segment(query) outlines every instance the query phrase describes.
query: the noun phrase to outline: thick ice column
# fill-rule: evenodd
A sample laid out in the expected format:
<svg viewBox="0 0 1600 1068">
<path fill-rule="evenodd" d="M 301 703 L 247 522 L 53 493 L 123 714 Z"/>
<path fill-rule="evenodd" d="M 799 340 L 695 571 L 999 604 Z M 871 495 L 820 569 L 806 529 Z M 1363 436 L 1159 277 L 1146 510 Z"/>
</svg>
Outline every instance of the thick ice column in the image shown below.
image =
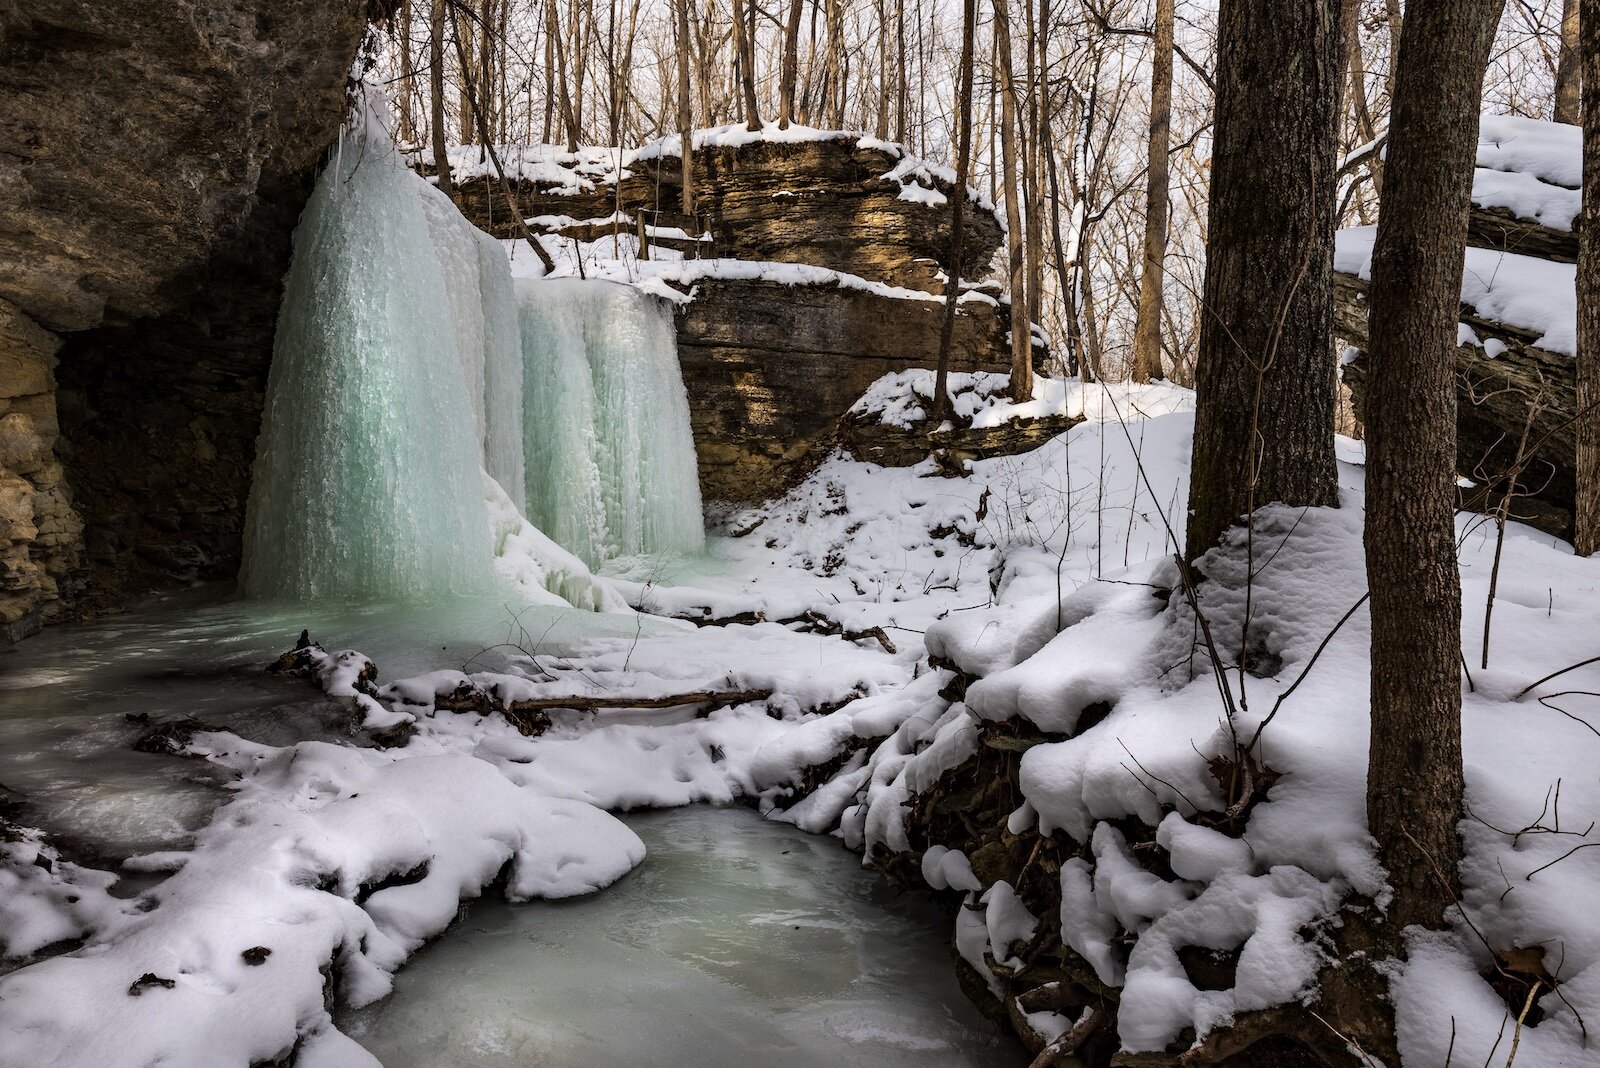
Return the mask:
<svg viewBox="0 0 1600 1068">
<path fill-rule="evenodd" d="M 585 341 L 597 399 L 598 458 L 601 466 L 609 549 L 615 555 L 699 551 L 705 542 L 697 469 L 686 394 L 677 357 L 671 313 L 665 302 L 627 286 L 590 282 L 585 301 Z"/>
<path fill-rule="evenodd" d="M 481 450 L 486 440 L 485 387 L 486 383 L 485 320 L 481 280 L 481 253 L 478 238 L 481 232 L 466 220 L 450 199 L 435 187 L 423 181 L 415 181 L 412 188 L 420 201 L 443 280 L 443 292 L 453 326 L 457 352 L 471 402 L 476 436 Z"/>
<path fill-rule="evenodd" d="M 558 292 L 562 284 L 522 279 L 516 281 L 524 360 L 523 421 L 527 516 L 536 527 L 591 566 L 598 566 L 605 556 L 606 535 L 600 476 L 594 455 L 596 397 L 585 351 L 581 304 L 574 300 L 562 300 Z"/>
<path fill-rule="evenodd" d="M 523 418 L 523 352 L 518 308 L 508 257 L 501 243 L 481 230 L 477 234 L 479 252 L 484 350 L 484 402 L 485 414 L 484 453 L 486 470 L 505 490 L 520 510 L 526 511 Z"/>
<path fill-rule="evenodd" d="M 686 393 L 678 363 L 671 314 L 663 302 L 631 287 L 603 281 L 558 279 L 518 282 L 525 359 L 524 411 L 529 519 L 593 567 L 610 556 L 698 551 L 704 544 L 703 519 Z"/>
<path fill-rule="evenodd" d="M 280 313 L 244 538 L 243 588 L 253 596 L 299 598 L 418 598 L 488 588 L 492 550 L 478 472 L 479 452 L 472 401 L 462 376 L 454 322 L 440 298 L 447 289 L 417 191 L 419 180 L 406 171 L 379 121 L 370 117 L 346 139 L 319 180 L 294 236 L 294 253 Z"/>
</svg>

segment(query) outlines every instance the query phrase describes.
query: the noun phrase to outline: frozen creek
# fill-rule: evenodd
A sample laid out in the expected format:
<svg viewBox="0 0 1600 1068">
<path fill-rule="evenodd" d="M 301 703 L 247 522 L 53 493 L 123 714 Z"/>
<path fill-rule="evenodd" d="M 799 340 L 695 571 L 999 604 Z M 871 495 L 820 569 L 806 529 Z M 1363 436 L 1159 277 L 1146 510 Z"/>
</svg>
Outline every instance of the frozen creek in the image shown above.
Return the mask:
<svg viewBox="0 0 1600 1068">
<path fill-rule="evenodd" d="M 697 806 L 628 817 L 650 850 L 644 864 L 617 886 L 579 901 L 511 906 L 490 897 L 472 907 L 464 923 L 417 957 L 399 976 L 392 996 L 339 1022 L 389 1068 L 656 1065 L 724 1068 L 859 1065 L 955 1068 L 1027 1063 L 1022 1051 L 973 1010 L 957 986 L 943 939 L 944 915 L 921 899 L 894 897 L 838 843 L 761 819 L 748 809 Z"/>
<path fill-rule="evenodd" d="M 392 1068 L 435 1066 L 775 1065 L 996 1066 L 1025 1062 L 1020 1049 L 980 1016 L 961 993 L 948 957 L 947 917 L 925 899 L 894 896 L 837 841 L 764 820 L 745 807 L 692 806 L 625 817 L 650 850 L 642 865 L 617 885 L 580 900 L 510 904 L 492 889 L 396 975 L 393 994 L 359 1010 L 345 1010 L 335 1023 Z M 195 835 L 231 797 L 228 772 L 207 761 L 132 752 L 141 713 L 157 722 L 187 715 L 252 741 L 281 746 L 310 738 L 357 745 L 313 688 L 260 671 L 304 624 L 315 634 L 355 634 L 389 678 L 464 659 L 502 628 L 500 606 L 458 604 L 421 613 L 388 609 L 278 609 L 197 590 L 155 610 L 87 626 L 60 628 L 0 656 L 0 781 L 22 800 L 18 820 L 44 829 L 103 868 L 143 853 L 191 848 Z M 629 618 L 553 610 L 538 625 L 553 649 L 635 631 Z M 114 894 L 133 896 L 157 889 L 161 875 L 126 871 Z"/>
</svg>

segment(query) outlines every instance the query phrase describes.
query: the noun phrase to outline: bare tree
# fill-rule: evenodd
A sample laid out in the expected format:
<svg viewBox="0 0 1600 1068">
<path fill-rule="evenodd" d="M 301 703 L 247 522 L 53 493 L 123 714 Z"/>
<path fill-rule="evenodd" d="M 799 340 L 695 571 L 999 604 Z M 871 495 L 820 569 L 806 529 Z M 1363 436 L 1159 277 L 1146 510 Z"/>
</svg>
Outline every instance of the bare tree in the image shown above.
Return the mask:
<svg viewBox="0 0 1600 1068">
<path fill-rule="evenodd" d="M 694 216 L 693 172 L 693 120 L 690 89 L 690 66 L 692 59 L 692 47 L 690 35 L 688 9 L 689 0 L 674 0 L 677 62 L 677 118 L 681 149 L 680 153 L 681 179 L 680 208 L 685 216 Z"/>
<path fill-rule="evenodd" d="M 994 35 L 1001 102 L 1000 137 L 1002 156 L 1001 180 L 1007 223 L 1008 273 L 1011 301 L 1011 366 L 1010 393 L 1014 401 L 1024 402 L 1032 398 L 1032 347 L 1030 303 L 1026 282 L 1026 266 L 1021 201 L 1024 192 L 1018 177 L 1017 125 L 1018 117 L 1009 0 L 992 0 L 994 13 Z"/>
<path fill-rule="evenodd" d="M 1197 403 L 1186 551 L 1192 560 L 1218 542 L 1241 517 L 1270 502 L 1304 505 L 1337 505 L 1333 436 L 1335 404 L 1332 368 L 1332 242 L 1334 226 L 1338 82 L 1338 0 L 1233 0 L 1220 10 L 1208 253 L 1197 370 Z"/>
<path fill-rule="evenodd" d="M 786 130 L 794 117 L 795 90 L 798 73 L 798 54 L 800 26 L 805 0 L 791 0 L 784 28 L 781 63 L 778 127 Z"/>
<path fill-rule="evenodd" d="M 1580 58 L 1580 0 L 1563 0 L 1558 61 L 1555 77 L 1553 119 L 1557 122 L 1577 125 L 1583 121 L 1580 102 L 1580 87 L 1584 80 L 1583 63 Z"/>
<path fill-rule="evenodd" d="M 733 16 L 733 35 L 744 119 L 749 130 L 758 132 L 762 127 L 756 93 L 755 76 L 755 53 L 753 43 L 754 17 L 754 0 L 732 0 Z"/>
<path fill-rule="evenodd" d="M 1576 287 L 1578 344 L 1577 361 L 1577 424 L 1575 548 L 1580 555 L 1591 555 L 1600 550 L 1600 0 L 1583 0 L 1581 16 L 1583 159 L 1583 191 Z"/>
<path fill-rule="evenodd" d="M 1435 0 L 1409 5 L 1401 37 L 1382 202 L 1372 262 L 1369 375 L 1365 411 L 1367 448 L 1365 541 L 1371 613 L 1371 735 L 1367 795 L 1368 822 L 1395 895 L 1385 917 L 1393 933 L 1412 923 L 1437 928 L 1454 896 L 1461 848 L 1456 829 L 1462 806 L 1460 591 L 1454 521 L 1457 472 L 1455 354 L 1468 211 L 1477 139 L 1480 89 L 1500 5 L 1484 0 Z"/>
<path fill-rule="evenodd" d="M 444 42 L 447 0 L 432 0 L 430 15 L 430 89 L 431 137 L 438 187 L 445 194 L 453 197 L 454 192 L 450 171 L 444 109 Z"/>
<path fill-rule="evenodd" d="M 967 183 L 971 160 L 972 93 L 976 12 L 975 0 L 963 0 L 962 46 L 959 64 L 955 122 L 958 142 L 954 187 L 951 196 L 951 235 L 944 308 L 940 335 L 933 401 L 932 421 L 935 426 L 944 420 L 949 411 L 948 374 L 960 290 Z"/>
<path fill-rule="evenodd" d="M 1161 325 L 1165 251 L 1168 239 L 1169 207 L 1169 165 L 1175 13 L 1174 0 L 1156 0 L 1154 27 L 1147 169 L 1146 217 L 1143 247 L 1143 263 L 1131 369 L 1132 378 L 1139 383 L 1164 377 L 1161 352 Z"/>
</svg>

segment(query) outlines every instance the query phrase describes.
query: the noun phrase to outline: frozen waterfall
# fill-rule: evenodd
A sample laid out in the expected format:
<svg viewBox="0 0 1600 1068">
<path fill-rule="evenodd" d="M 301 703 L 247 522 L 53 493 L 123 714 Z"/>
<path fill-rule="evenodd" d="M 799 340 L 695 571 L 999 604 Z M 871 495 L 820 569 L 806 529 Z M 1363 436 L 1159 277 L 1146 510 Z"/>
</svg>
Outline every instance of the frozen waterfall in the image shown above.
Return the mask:
<svg viewBox="0 0 1600 1068">
<path fill-rule="evenodd" d="M 521 317 L 525 379 L 523 421 L 529 519 L 593 567 L 612 556 L 694 552 L 704 547 L 704 531 L 695 452 L 670 311 L 660 299 L 618 283 L 566 279 L 518 280 L 516 294 Z"/>
<path fill-rule="evenodd" d="M 421 182 L 404 167 L 379 119 L 369 111 L 352 129 L 321 176 L 294 235 L 294 252 L 280 315 L 245 529 L 241 585 L 250 596 L 294 598 L 412 599 L 488 588 L 491 578 L 491 541 L 479 472 L 480 447 L 473 398 L 462 382 L 456 324 L 438 311 L 447 284 L 417 190 Z"/>
<path fill-rule="evenodd" d="M 695 456 L 670 315 L 662 302 L 625 285 L 573 280 L 514 282 L 503 246 L 467 221 L 447 197 L 406 169 L 382 121 L 369 106 L 325 167 L 294 236 L 294 254 L 282 304 L 246 524 L 242 587 L 251 597 L 413 600 L 492 589 L 495 575 L 519 589 L 534 575 L 560 597 L 582 588 L 584 604 L 606 602 L 585 571 L 614 556 L 697 551 L 704 542 Z"/>
</svg>

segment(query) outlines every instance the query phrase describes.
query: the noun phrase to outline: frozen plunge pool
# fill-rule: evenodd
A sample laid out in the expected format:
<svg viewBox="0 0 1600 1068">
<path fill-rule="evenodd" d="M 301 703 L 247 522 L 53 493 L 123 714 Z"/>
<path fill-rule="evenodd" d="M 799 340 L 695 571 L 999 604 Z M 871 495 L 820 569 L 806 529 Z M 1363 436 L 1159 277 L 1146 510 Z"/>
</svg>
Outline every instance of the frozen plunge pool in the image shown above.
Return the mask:
<svg viewBox="0 0 1600 1068">
<path fill-rule="evenodd" d="M 619 1068 L 636 1065 L 747 1068 L 758 1066 L 996 1068 L 1027 1063 L 1021 1049 L 977 1013 L 958 988 L 947 947 L 948 918 L 927 900 L 893 895 L 837 842 L 763 820 L 750 810 L 694 807 L 627 817 L 650 851 L 642 866 L 620 883 L 590 899 L 511 906 L 491 896 L 473 905 L 465 920 L 400 971 L 393 995 L 340 1023 L 391 1068 Z"/>
</svg>

